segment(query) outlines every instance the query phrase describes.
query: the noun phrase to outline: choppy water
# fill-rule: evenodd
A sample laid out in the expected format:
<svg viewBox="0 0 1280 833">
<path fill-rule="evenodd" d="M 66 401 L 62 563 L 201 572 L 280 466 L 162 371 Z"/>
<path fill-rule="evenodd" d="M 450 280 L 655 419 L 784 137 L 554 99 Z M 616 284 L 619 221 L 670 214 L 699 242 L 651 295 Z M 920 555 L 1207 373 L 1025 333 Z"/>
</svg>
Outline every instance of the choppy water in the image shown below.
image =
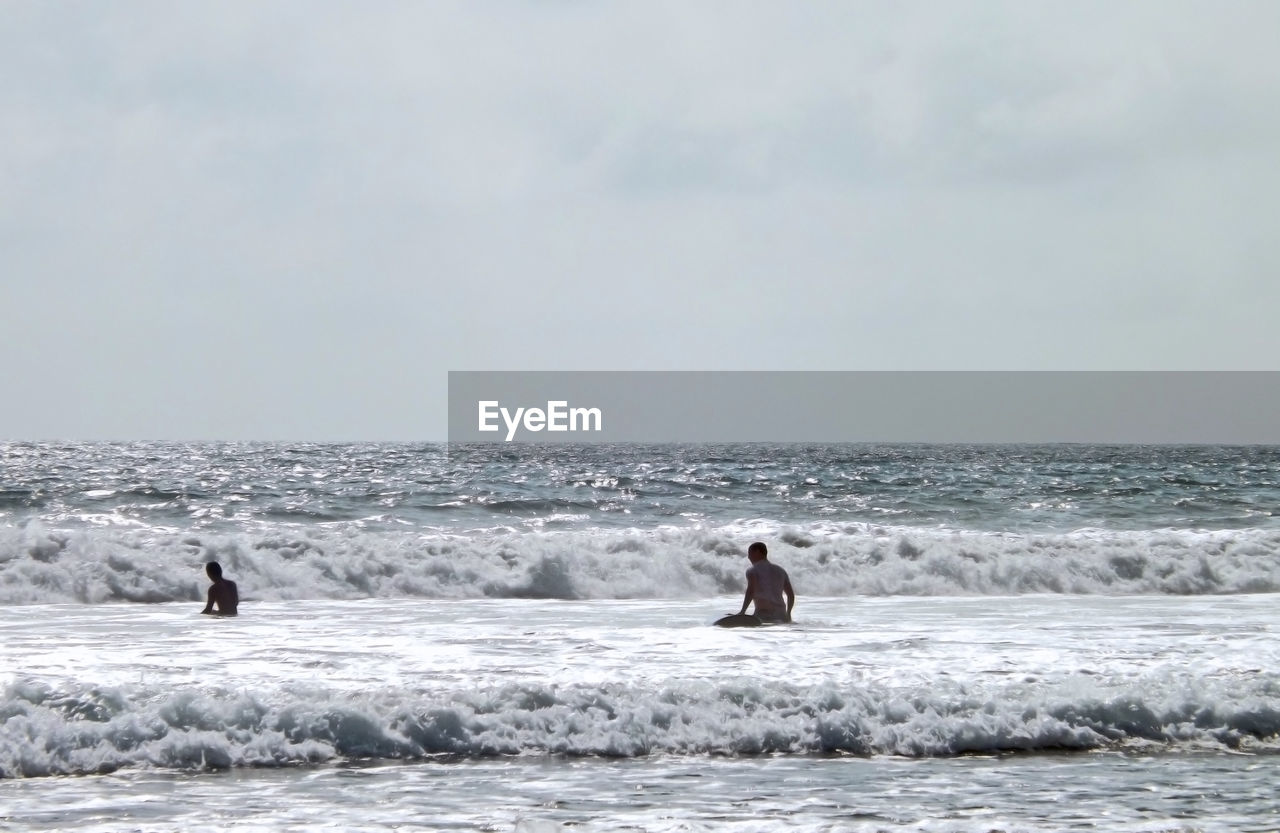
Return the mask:
<svg viewBox="0 0 1280 833">
<path fill-rule="evenodd" d="M 423 829 L 864 830 L 1270 830 L 1280 828 L 1274 785 L 1280 748 L 1280 525 L 1276 521 L 1280 451 L 1274 448 L 711 446 L 445 450 L 435 446 L 8 444 L 0 465 L 0 828 L 175 831 L 210 817 L 248 829 Z M 745 544 L 761 537 L 797 585 L 796 625 L 755 631 L 714 630 L 707 623 L 740 603 Z M 242 616 L 226 621 L 197 616 L 208 559 L 218 558 L 241 587 Z"/>
<path fill-rule="evenodd" d="M 802 579 L 808 593 L 827 596 L 989 594 L 1037 592 L 1194 594 L 1280 591 L 1280 450 L 1274 447 L 622 446 L 529 449 L 489 446 L 448 454 L 442 446 L 63 444 L 5 444 L 0 475 L 0 603 L 195 600 L 205 584 L 199 564 L 217 558 L 243 578 L 249 598 L 696 598 L 737 591 L 744 538 L 763 537 Z"/>
<path fill-rule="evenodd" d="M 839 522 L 994 531 L 1063 531 L 1088 527 L 1136 530 L 1160 528 L 1233 529 L 1280 525 L 1280 446 L 996 446 L 739 444 L 735 445 L 453 446 L 390 444 L 328 444 L 0 443 L 0 509 L 11 519 L 36 514 L 59 524 L 242 530 L 247 525 L 355 523 L 368 530 L 398 530 L 405 526 L 443 531 L 507 527 L 519 529 L 642 528 L 662 523 L 721 525 L 747 518 L 808 522 L 830 518 Z"/>
</svg>

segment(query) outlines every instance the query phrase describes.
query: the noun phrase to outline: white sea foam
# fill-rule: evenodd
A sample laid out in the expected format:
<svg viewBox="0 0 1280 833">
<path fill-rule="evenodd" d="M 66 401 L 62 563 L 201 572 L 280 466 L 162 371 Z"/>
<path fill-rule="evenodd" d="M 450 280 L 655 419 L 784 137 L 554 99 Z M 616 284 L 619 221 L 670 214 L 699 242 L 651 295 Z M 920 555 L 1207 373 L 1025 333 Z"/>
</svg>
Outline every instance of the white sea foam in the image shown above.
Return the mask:
<svg viewBox="0 0 1280 833">
<path fill-rule="evenodd" d="M 240 584 L 243 597 L 262 600 L 316 598 L 547 598 L 570 599 L 699 598 L 741 591 L 744 545 L 756 537 L 769 541 L 773 559 L 788 569 L 799 592 L 810 595 L 1002 595 L 1026 593 L 1115 594 L 1206 594 L 1280 591 L 1280 529 L 1119 531 L 1093 530 L 1047 534 L 986 533 L 943 529 L 821 524 L 788 526 L 762 520 L 718 527 L 664 527 L 647 530 L 510 531 L 485 530 L 467 534 L 368 532 L 356 525 L 293 527 L 230 534 L 114 529 L 55 530 L 33 522 L 0 528 L 0 604 L 127 601 L 156 602 L 198 599 L 206 586 L 200 565 L 216 558 Z"/>
<path fill-rule="evenodd" d="M 1280 679 L 1275 672 L 1275 596 L 1140 597 L 1030 596 L 987 598 L 804 599 L 800 624 L 751 633 L 706 627 L 714 612 L 705 602 L 625 602 L 368 600 L 258 603 L 233 620 L 209 620 L 193 605 L 111 606 L 68 605 L 0 608 L 0 772 L 7 776 L 97 772 L 124 767 L 192 768 L 289 765 L 338 759 L 555 755 L 621 757 L 835 753 L 927 757 L 1006 751 L 1165 748 L 1280 752 Z"/>
<path fill-rule="evenodd" d="M 1064 690 L 1023 691 L 1021 686 L 973 692 L 945 683 L 938 690 L 850 689 L 829 685 L 810 688 L 738 682 L 675 685 L 652 692 L 619 685 L 561 687 L 520 684 L 434 697 L 401 690 L 379 690 L 360 695 L 330 694 L 261 697 L 251 694 L 82 688 L 58 691 L 39 684 L 11 683 L 0 702 L 0 777 L 99 772 L 137 765 L 180 769 L 287 765 L 341 758 L 405 758 L 539 754 L 623 757 L 654 755 L 752 755 L 774 753 L 832 753 L 930 756 L 1032 750 L 1078 750 L 1141 744 L 1175 744 L 1271 750 L 1280 728 L 1280 707 L 1273 692 L 1128 689 L 1100 697 L 1080 696 Z"/>
<path fill-rule="evenodd" d="M 611 448 L 460 459 L 426 447 L 6 445 L 0 496 L 0 775 L 115 772 L 103 778 L 0 778 L 0 827 L 17 830 L 170 831 L 209 823 L 270 830 L 365 829 L 429 825 L 459 829 L 850 830 L 1270 829 L 1280 813 L 1272 781 L 1280 749 L 1280 579 L 1275 448 Z M 747 630 L 707 627 L 741 602 L 745 544 L 762 538 L 800 591 L 794 626 Z M 244 602 L 236 619 L 199 616 L 204 561 L 217 558 L 240 584 Z M 191 773 L 230 767 L 241 771 L 204 779 Z"/>
</svg>

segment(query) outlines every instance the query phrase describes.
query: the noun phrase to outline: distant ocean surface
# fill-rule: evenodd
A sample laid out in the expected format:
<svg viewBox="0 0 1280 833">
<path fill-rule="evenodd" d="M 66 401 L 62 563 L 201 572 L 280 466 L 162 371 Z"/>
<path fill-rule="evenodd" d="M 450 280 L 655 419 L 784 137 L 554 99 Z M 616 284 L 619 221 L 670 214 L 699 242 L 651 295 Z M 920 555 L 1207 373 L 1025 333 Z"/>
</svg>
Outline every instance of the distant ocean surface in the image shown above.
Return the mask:
<svg viewBox="0 0 1280 833">
<path fill-rule="evenodd" d="M 629 445 L 592 446 L 78 443 L 0 442 L 0 829 L 177 830 L 213 821 L 246 829 L 707 830 L 1280 830 L 1274 783 L 1280 772 L 1280 448 L 1215 446 Z M 741 604 L 746 544 L 765 540 L 799 593 L 793 627 L 722 631 L 708 624 Z M 240 586 L 242 616 L 230 621 L 198 616 L 212 559 Z"/>
</svg>

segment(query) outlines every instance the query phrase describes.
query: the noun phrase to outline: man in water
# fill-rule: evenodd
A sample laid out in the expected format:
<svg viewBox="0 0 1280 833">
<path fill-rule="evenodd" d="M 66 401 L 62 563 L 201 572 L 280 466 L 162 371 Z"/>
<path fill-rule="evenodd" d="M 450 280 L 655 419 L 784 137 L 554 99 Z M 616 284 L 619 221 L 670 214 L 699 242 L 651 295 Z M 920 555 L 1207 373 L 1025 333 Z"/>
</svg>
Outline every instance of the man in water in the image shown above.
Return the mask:
<svg viewBox="0 0 1280 833">
<path fill-rule="evenodd" d="M 753 565 L 746 570 L 747 584 L 744 599 L 739 615 L 745 614 L 750 603 L 754 602 L 756 616 L 766 622 L 790 622 L 795 600 L 795 595 L 787 574 L 784 569 L 768 560 L 766 544 L 756 541 L 748 547 L 748 557 Z"/>
<path fill-rule="evenodd" d="M 225 616 L 237 616 L 238 598 L 238 591 L 235 582 L 222 578 L 222 570 L 220 564 L 215 561 L 206 564 L 206 572 L 212 583 L 208 591 L 208 600 L 205 608 L 200 613 L 205 614 Z"/>
</svg>

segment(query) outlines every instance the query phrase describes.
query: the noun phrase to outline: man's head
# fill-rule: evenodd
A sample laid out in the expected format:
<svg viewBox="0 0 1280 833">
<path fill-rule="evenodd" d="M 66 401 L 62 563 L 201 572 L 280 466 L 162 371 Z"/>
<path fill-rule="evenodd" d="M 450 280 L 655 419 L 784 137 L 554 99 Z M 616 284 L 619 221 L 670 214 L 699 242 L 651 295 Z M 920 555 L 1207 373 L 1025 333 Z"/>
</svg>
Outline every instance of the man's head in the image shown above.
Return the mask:
<svg viewBox="0 0 1280 833">
<path fill-rule="evenodd" d="M 765 544 L 761 542 L 754 542 L 748 548 L 748 557 L 753 564 L 767 558 L 767 548 Z"/>
<path fill-rule="evenodd" d="M 222 569 L 219 563 L 215 561 L 206 563 L 205 569 L 208 576 L 211 580 L 216 581 L 220 580 L 222 576 Z"/>
</svg>

